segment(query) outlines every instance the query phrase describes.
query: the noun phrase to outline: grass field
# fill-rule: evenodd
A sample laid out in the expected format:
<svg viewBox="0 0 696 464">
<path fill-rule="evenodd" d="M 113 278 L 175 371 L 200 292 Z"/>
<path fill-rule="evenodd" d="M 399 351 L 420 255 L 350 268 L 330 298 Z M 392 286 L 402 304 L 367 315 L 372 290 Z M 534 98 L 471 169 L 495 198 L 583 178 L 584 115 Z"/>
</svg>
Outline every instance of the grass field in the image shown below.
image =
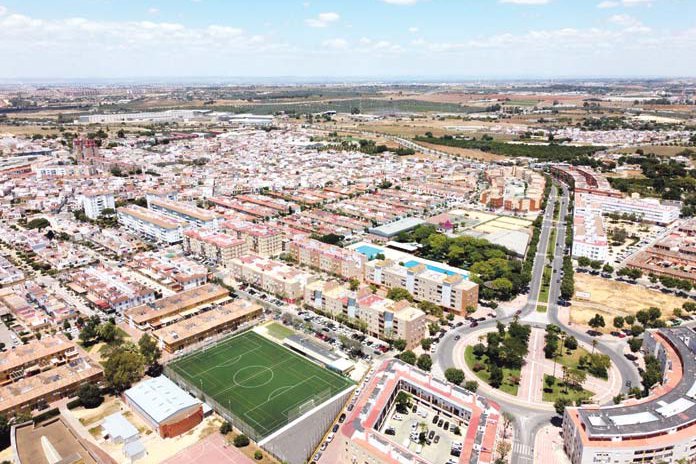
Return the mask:
<svg viewBox="0 0 696 464">
<path fill-rule="evenodd" d="M 192 386 L 200 390 L 257 432 L 256 440 L 269 435 L 297 417 L 292 412 L 311 401 L 320 393 L 325 393 L 315 406 L 352 385 L 350 380 L 321 367 L 254 332 L 247 332 L 226 340 L 212 347 L 172 363 L 168 366 Z"/>
<path fill-rule="evenodd" d="M 489 383 L 490 373 L 486 366 L 487 355 L 483 355 L 481 359 L 477 359 L 473 352 L 473 346 L 467 346 L 465 352 L 465 361 L 468 367 L 473 370 L 477 363 L 481 364 L 484 368 L 476 372 L 477 377 L 484 382 Z M 518 394 L 519 385 L 511 381 L 512 377 L 520 378 L 520 369 L 515 369 L 503 368 L 503 381 L 499 388 L 499 390 L 514 396 Z"/>
</svg>

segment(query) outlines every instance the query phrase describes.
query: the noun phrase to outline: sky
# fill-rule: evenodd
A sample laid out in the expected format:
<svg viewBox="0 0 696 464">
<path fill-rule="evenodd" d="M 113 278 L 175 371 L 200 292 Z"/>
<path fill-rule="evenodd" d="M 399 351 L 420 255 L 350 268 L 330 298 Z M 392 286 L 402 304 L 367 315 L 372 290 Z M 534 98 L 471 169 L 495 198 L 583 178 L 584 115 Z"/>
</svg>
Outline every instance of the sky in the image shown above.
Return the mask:
<svg viewBox="0 0 696 464">
<path fill-rule="evenodd" d="M 626 77 L 696 77 L 696 0 L 249 0 L 0 0 L 0 79 L 113 79 L 210 77 L 344 79 L 354 78 L 455 80 L 462 79 Z"/>
</svg>

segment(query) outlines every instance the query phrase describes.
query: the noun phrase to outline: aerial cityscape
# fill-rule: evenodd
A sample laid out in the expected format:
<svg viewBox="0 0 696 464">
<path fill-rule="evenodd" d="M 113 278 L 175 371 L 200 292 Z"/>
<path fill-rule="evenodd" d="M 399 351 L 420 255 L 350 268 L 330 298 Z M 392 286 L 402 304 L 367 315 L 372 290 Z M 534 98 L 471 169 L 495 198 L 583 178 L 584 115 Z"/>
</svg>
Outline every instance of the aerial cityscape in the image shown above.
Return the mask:
<svg viewBox="0 0 696 464">
<path fill-rule="evenodd" d="M 0 464 L 573 464 L 696 463 L 696 4 L 690 0 L 431 0 L 279 1 L 154 0 L 150 2 L 0 0 L 0 351 Z"/>
</svg>

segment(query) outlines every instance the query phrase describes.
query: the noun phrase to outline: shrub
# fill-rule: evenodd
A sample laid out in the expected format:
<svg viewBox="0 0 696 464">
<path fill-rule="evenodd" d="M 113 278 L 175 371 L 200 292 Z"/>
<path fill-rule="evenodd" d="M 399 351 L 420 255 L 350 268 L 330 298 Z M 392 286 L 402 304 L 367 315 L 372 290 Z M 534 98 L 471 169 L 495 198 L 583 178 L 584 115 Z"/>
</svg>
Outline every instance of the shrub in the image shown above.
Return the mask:
<svg viewBox="0 0 696 464">
<path fill-rule="evenodd" d="M 232 431 L 232 425 L 227 421 L 226 421 L 221 425 L 219 430 L 222 435 L 226 435 Z"/>
<path fill-rule="evenodd" d="M 235 447 L 240 448 L 247 446 L 251 443 L 249 439 L 246 435 L 242 434 L 240 434 L 234 438 L 233 443 Z"/>
<path fill-rule="evenodd" d="M 260 450 L 256 450 L 254 453 L 254 458 L 255 460 L 259 460 L 263 459 L 263 455 L 261 451 Z"/>
</svg>

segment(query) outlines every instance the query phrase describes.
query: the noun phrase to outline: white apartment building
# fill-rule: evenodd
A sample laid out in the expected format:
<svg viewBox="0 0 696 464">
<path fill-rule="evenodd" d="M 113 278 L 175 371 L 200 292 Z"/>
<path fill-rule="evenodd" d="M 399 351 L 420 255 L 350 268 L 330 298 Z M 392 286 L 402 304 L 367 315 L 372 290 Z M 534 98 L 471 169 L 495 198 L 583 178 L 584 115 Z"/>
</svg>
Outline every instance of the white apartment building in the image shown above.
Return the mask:
<svg viewBox="0 0 696 464">
<path fill-rule="evenodd" d="M 170 244 L 178 243 L 182 241 L 182 234 L 187 222 L 135 205 L 118 208 L 117 211 L 118 221 L 126 228 L 138 234 L 159 242 Z"/>
<path fill-rule="evenodd" d="M 420 262 L 410 267 L 403 266 L 396 262 L 389 260 L 374 260 L 366 263 L 366 281 L 388 288 L 406 288 L 417 301 L 428 301 L 461 315 L 466 314 L 466 308 L 470 306 L 477 307 L 478 303 L 478 284 L 470 281 L 460 274 L 441 272 L 436 268 L 430 268 Z"/>
<path fill-rule="evenodd" d="M 85 212 L 85 214 L 89 219 L 96 220 L 102 213 L 106 209 L 110 209 L 115 210 L 115 203 L 114 194 L 107 192 L 85 192 L 80 198 L 80 202 Z"/>
<path fill-rule="evenodd" d="M 575 200 L 576 204 L 575 206 L 576 210 L 589 209 L 594 209 L 599 210 L 604 214 L 608 214 L 612 213 L 634 215 L 643 221 L 662 225 L 666 225 L 671 223 L 678 219 L 680 214 L 680 205 L 663 204 L 659 200 L 651 198 L 620 198 L 602 195 L 587 193 L 578 193 Z"/>
<path fill-rule="evenodd" d="M 607 261 L 609 249 L 607 236 L 605 231 L 601 212 L 597 210 L 576 210 L 574 216 L 572 254 L 573 258 L 585 257 L 592 260 Z"/>
<path fill-rule="evenodd" d="M 192 225 L 200 227 L 207 227 L 211 229 L 217 229 L 219 217 L 216 213 L 181 202 L 151 197 L 147 196 L 148 209 L 162 213 L 175 219 L 183 220 Z"/>
</svg>

